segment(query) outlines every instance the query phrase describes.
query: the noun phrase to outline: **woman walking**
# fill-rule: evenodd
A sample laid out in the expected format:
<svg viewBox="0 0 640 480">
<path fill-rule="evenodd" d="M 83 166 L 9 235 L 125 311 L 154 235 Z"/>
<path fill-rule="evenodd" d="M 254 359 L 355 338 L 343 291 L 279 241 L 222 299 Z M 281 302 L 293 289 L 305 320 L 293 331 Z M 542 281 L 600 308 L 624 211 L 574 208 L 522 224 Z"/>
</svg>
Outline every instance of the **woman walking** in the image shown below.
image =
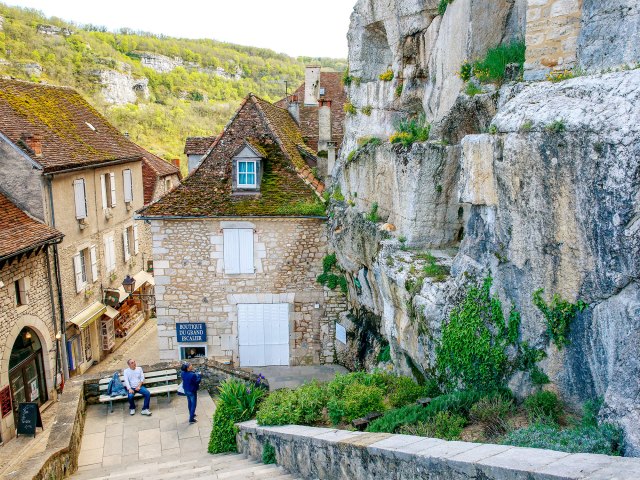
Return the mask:
<svg viewBox="0 0 640 480">
<path fill-rule="evenodd" d="M 182 365 L 181 370 L 182 371 L 181 375 L 185 396 L 187 397 L 189 413 L 189 423 L 192 424 L 197 422 L 195 413 L 197 404 L 197 394 L 201 380 L 201 375 L 193 371 L 193 365 L 187 362 Z"/>
</svg>

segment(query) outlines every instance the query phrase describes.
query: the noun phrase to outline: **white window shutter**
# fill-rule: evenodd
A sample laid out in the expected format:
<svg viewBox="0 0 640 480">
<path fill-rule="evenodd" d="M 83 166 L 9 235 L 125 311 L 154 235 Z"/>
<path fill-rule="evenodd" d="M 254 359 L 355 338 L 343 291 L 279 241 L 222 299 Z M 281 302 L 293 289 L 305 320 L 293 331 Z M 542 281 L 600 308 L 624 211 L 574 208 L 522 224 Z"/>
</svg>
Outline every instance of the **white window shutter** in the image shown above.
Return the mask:
<svg viewBox="0 0 640 480">
<path fill-rule="evenodd" d="M 110 271 L 115 271 L 116 265 L 115 244 L 114 237 L 110 235 L 109 239 L 110 263 Z"/>
<path fill-rule="evenodd" d="M 134 244 L 134 255 L 137 255 L 139 251 L 138 229 L 138 224 L 134 224 L 133 228 Z"/>
<path fill-rule="evenodd" d="M 80 257 L 81 253 L 77 253 L 77 254 L 73 256 L 73 260 L 74 270 L 76 282 L 76 290 L 78 293 L 81 292 L 84 287 L 84 284 L 82 280 L 82 272 L 81 261 Z"/>
<path fill-rule="evenodd" d="M 85 190 L 85 184 L 84 179 L 78 179 L 74 181 L 74 191 L 75 199 L 76 217 L 78 220 L 87 218 L 87 210 Z"/>
<path fill-rule="evenodd" d="M 131 254 L 130 256 L 129 241 L 128 234 L 128 230 L 126 227 L 123 231 L 123 240 L 124 254 L 124 258 L 125 262 L 129 261 Z"/>
<path fill-rule="evenodd" d="M 132 183 L 131 170 L 127 169 L 123 171 L 124 189 L 124 202 L 128 203 L 133 201 L 133 192 Z"/>
<path fill-rule="evenodd" d="M 107 191 L 106 178 L 106 174 L 101 174 L 100 177 L 101 186 L 102 202 L 103 209 L 107 209 L 109 206 L 107 199 Z"/>
<path fill-rule="evenodd" d="M 239 251 L 240 273 L 247 273 L 254 274 L 254 258 L 253 229 L 238 229 L 239 239 Z"/>
<path fill-rule="evenodd" d="M 111 272 L 111 265 L 110 244 L 110 237 L 104 237 L 104 261 L 105 269 L 107 273 Z"/>
<path fill-rule="evenodd" d="M 223 232 L 224 267 L 225 274 L 236 274 L 240 273 L 239 242 L 239 229 L 224 229 Z"/>
<path fill-rule="evenodd" d="M 98 280 L 98 271 L 97 260 L 96 247 L 91 245 L 90 250 L 90 259 L 91 263 L 92 275 L 91 281 L 92 283 Z"/>
<path fill-rule="evenodd" d="M 115 207 L 116 205 L 116 188 L 115 175 L 114 173 L 110 173 L 110 178 L 111 198 L 111 207 Z"/>
</svg>

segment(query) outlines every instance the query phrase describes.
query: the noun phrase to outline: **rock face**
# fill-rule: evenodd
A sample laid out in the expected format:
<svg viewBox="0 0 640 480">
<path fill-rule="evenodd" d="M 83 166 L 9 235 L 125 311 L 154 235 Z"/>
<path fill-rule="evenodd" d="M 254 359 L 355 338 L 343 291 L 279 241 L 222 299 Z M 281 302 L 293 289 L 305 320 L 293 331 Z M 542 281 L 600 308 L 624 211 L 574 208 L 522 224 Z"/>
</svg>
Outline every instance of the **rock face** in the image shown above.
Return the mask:
<svg viewBox="0 0 640 480">
<path fill-rule="evenodd" d="M 140 59 L 143 67 L 150 68 L 159 73 L 167 73 L 178 67 L 183 65 L 183 60 L 179 57 L 172 58 L 159 54 L 145 52 L 140 55 Z"/>
<path fill-rule="evenodd" d="M 464 84 L 456 74 L 462 61 L 480 57 L 488 48 L 517 37 L 529 21 L 542 26 L 545 20 L 523 14 L 543 5 L 540 15 L 578 7 L 580 32 L 563 32 L 578 39 L 575 62 L 597 72 L 609 66 L 639 62 L 638 42 L 627 41 L 638 33 L 637 2 L 561 2 L 553 0 L 490 2 L 455 0 L 441 18 L 436 11 L 437 2 L 360 0 L 354 10 L 350 32 L 350 72 L 355 79 L 347 90 L 355 107 L 373 106 L 371 117 L 360 113 L 347 117 L 345 144 L 333 173 L 334 187 L 330 243 L 349 278 L 351 311 L 340 320 L 347 329 L 347 345 L 336 349 L 345 366 L 377 366 L 377 354 L 389 343 L 395 370 L 422 375 L 434 367 L 435 351 L 442 325 L 472 279 L 492 275 L 494 290 L 507 310 L 512 304 L 522 314 L 521 340 L 546 351 L 548 357 L 539 364 L 566 401 L 576 405 L 601 396 L 606 401 L 600 416 L 625 428 L 627 454 L 640 456 L 640 359 L 640 70 L 584 76 L 561 82 L 510 83 L 470 98 L 462 92 Z M 547 322 L 532 300 L 533 293 L 542 287 L 547 301 L 556 293 L 570 302 L 583 301 L 590 305 L 573 320 L 569 345 L 560 350 L 546 338 Z M 385 143 L 398 119 L 420 114 L 432 123 L 430 141 L 405 148 Z M 517 374 L 509 385 L 521 397 L 533 390 L 528 374 Z M 420 275 L 425 265 L 434 260 L 450 272 L 447 278 Z M 358 140 L 372 134 L 384 140 L 381 146 L 357 147 Z M 395 75 L 390 83 L 377 77 L 390 67 Z M 606 25 L 618 18 L 621 33 Z M 396 228 L 380 228 L 383 221 Z"/>
<path fill-rule="evenodd" d="M 146 99 L 149 97 L 148 80 L 147 78 L 134 79 L 129 73 L 123 73 L 113 70 L 103 70 L 96 73 L 99 78 L 99 82 L 103 85 L 102 93 L 105 100 L 108 103 L 119 105 L 129 103 L 135 103 L 139 98 Z"/>
<path fill-rule="evenodd" d="M 71 29 L 58 27 L 54 25 L 43 24 L 39 24 L 36 28 L 37 33 L 42 35 L 55 36 L 69 36 L 74 33 L 70 30 Z"/>
</svg>

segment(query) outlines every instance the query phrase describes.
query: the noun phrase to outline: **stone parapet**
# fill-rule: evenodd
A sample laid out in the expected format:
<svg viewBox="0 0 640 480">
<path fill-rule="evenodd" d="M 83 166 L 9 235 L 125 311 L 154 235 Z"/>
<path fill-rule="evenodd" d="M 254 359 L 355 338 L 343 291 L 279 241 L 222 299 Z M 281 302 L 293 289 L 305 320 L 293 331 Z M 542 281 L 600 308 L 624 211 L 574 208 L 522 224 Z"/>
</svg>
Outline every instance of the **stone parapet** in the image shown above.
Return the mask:
<svg viewBox="0 0 640 480">
<path fill-rule="evenodd" d="M 260 459 L 264 445 L 268 442 L 275 448 L 277 464 L 293 474 L 303 478 L 360 479 L 400 479 L 407 480 L 428 478 L 453 480 L 474 478 L 491 480 L 524 479 L 532 480 L 619 479 L 640 479 L 640 459 L 613 457 L 591 454 L 573 454 L 547 450 L 443 440 L 413 436 L 349 431 L 301 426 L 259 427 L 256 420 L 239 424 L 237 443 L 239 452 Z"/>
</svg>

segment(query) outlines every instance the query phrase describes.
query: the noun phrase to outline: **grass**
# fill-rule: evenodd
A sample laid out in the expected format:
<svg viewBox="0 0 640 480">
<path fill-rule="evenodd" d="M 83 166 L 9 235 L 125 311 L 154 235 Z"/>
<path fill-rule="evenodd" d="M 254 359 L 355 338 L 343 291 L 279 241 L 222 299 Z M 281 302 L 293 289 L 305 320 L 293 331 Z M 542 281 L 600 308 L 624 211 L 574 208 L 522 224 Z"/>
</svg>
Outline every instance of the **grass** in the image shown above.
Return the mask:
<svg viewBox="0 0 640 480">
<path fill-rule="evenodd" d="M 489 50 L 484 58 L 472 64 L 472 73 L 481 83 L 500 83 L 504 80 L 505 70 L 507 65 L 513 63 L 517 63 L 522 70 L 524 64 L 526 47 L 524 41 L 514 41 L 507 44 L 502 44 Z M 468 63 L 464 63 L 461 67 L 460 75 L 463 79 L 472 77 L 468 70 Z"/>
<path fill-rule="evenodd" d="M 405 147 L 409 147 L 416 142 L 426 142 L 429 138 L 431 126 L 427 121 L 424 114 L 418 115 L 420 116 L 402 119 L 395 124 L 396 133 L 395 133 L 389 138 L 391 144 L 401 144 Z"/>
<path fill-rule="evenodd" d="M 563 119 L 559 119 L 549 124 L 545 127 L 545 130 L 551 133 L 557 133 L 555 134 L 563 133 L 566 129 L 566 125 L 564 120 Z"/>
<path fill-rule="evenodd" d="M 468 82 L 466 88 L 465 87 L 465 92 L 468 96 L 472 97 L 483 92 L 483 90 L 473 82 Z"/>
</svg>

